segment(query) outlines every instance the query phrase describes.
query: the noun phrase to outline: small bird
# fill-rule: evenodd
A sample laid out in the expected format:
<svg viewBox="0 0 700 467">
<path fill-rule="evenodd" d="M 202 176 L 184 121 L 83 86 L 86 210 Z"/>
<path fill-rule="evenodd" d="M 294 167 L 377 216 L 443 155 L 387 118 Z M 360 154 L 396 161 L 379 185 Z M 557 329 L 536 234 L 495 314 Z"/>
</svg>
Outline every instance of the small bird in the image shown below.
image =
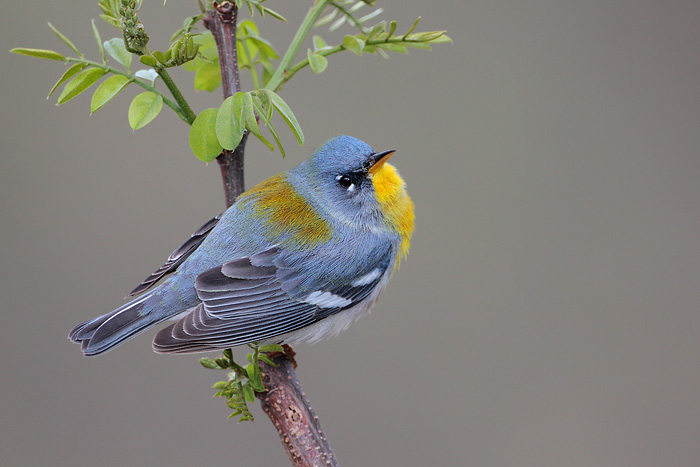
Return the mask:
<svg viewBox="0 0 700 467">
<path fill-rule="evenodd" d="M 283 343 L 314 342 L 338 334 L 371 309 L 400 261 L 408 252 L 414 225 L 414 209 L 403 180 L 395 168 L 386 162 L 395 151 L 376 152 L 366 143 L 347 135 L 332 139 L 296 168 L 268 179 L 242 194 L 230 208 L 204 225 L 168 258 L 167 262 L 132 291 L 128 296 L 142 295 L 112 312 L 76 326 L 69 335 L 69 340 L 81 344 L 83 355 L 90 356 L 101 354 L 150 327 L 169 319 L 178 320 L 156 333 L 152 347 L 158 353 L 190 353 L 224 349 L 247 343 Z"/>
</svg>

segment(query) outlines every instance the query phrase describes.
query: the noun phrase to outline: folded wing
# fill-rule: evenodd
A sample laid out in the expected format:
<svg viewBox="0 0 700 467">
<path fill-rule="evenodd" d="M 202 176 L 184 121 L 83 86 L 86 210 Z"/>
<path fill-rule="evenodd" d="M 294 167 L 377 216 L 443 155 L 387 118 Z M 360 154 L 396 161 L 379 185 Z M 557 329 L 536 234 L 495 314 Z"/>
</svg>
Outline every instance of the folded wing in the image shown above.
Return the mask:
<svg viewBox="0 0 700 467">
<path fill-rule="evenodd" d="M 195 285 L 201 303 L 178 322 L 160 331 L 154 339 L 154 350 L 163 353 L 184 353 L 223 349 L 242 344 L 264 341 L 294 331 L 358 304 L 367 298 L 379 283 L 390 262 L 389 254 L 357 276 L 341 283 L 330 284 L 322 278 L 311 281 L 299 268 L 284 259 L 283 251 L 276 246 L 251 256 L 240 258 L 204 272 L 197 277 Z"/>
</svg>

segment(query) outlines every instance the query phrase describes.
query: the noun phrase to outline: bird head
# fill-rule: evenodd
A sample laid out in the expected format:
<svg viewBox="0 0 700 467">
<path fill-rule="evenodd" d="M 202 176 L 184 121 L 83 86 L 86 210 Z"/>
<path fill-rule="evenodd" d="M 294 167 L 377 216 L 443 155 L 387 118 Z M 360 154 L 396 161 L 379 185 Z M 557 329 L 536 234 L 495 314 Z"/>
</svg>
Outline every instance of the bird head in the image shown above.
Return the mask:
<svg viewBox="0 0 700 467">
<path fill-rule="evenodd" d="M 404 236 L 410 236 L 413 229 L 413 205 L 405 189 L 405 183 L 394 166 L 386 162 L 394 154 L 394 150 L 377 152 L 364 142 L 349 136 L 340 136 L 332 139 L 314 153 L 312 157 L 296 169 L 301 179 L 302 188 L 317 205 L 333 216 L 354 224 L 359 223 L 366 225 L 387 224 Z"/>
</svg>

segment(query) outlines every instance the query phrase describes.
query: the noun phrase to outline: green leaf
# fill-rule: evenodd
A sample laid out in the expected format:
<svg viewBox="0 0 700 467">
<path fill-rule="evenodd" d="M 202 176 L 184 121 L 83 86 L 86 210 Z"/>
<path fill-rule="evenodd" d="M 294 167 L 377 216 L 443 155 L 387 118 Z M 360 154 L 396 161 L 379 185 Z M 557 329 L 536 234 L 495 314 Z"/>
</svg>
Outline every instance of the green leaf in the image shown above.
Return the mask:
<svg viewBox="0 0 700 467">
<path fill-rule="evenodd" d="M 147 66 L 154 67 L 158 66 L 158 62 L 154 57 L 146 55 L 144 55 L 139 58 L 140 62 Z"/>
<path fill-rule="evenodd" d="M 337 15 L 339 11 L 338 9 L 333 9 L 329 14 L 320 18 L 314 23 L 313 27 L 316 28 L 324 25 L 329 23 L 334 20 Z"/>
<path fill-rule="evenodd" d="M 437 42 L 439 38 L 445 35 L 445 31 L 434 31 L 430 32 L 424 32 L 407 35 L 405 39 L 409 41 L 430 42 Z M 449 42 L 451 41 L 448 37 L 444 42 Z"/>
<path fill-rule="evenodd" d="M 259 31 L 255 22 L 251 19 L 247 19 L 240 22 L 238 26 L 240 31 L 243 31 L 244 35 L 253 34 L 258 34 Z M 241 37 L 240 33 L 238 37 Z"/>
<path fill-rule="evenodd" d="M 145 92 L 136 96 L 132 101 L 129 108 L 128 115 L 129 124 L 134 131 L 144 127 L 154 119 L 158 115 L 162 108 L 163 104 L 163 100 L 162 96 L 152 92 Z"/>
<path fill-rule="evenodd" d="M 193 38 L 195 43 L 200 44 L 199 53 L 206 59 L 211 62 L 218 60 L 218 52 L 215 41 L 210 33 L 206 34 L 198 35 Z"/>
<path fill-rule="evenodd" d="M 98 30 L 96 26 L 95 21 L 94 19 L 91 20 L 93 31 L 98 48 L 99 49 L 103 64 L 106 64 L 106 57 L 104 47 Z"/>
<path fill-rule="evenodd" d="M 325 41 L 321 36 L 316 35 L 314 36 L 312 42 L 313 40 L 314 51 L 316 52 L 327 49 L 331 48 Z"/>
<path fill-rule="evenodd" d="M 244 109 L 244 105 L 245 97 L 246 93 L 240 92 L 236 92 L 233 97 L 233 106 L 232 110 L 233 112 L 234 132 L 242 134 L 245 130 Z"/>
<path fill-rule="evenodd" d="M 61 84 L 69 79 L 80 71 L 88 65 L 81 63 L 76 63 L 69 68 L 54 85 L 48 94 L 47 99 L 50 97 Z"/>
<path fill-rule="evenodd" d="M 215 360 L 215 362 L 219 368 L 223 369 L 228 368 L 228 360 L 224 359 L 226 358 L 217 357 Z"/>
<path fill-rule="evenodd" d="M 272 59 L 276 59 L 279 58 L 277 52 L 274 47 L 270 42 L 263 38 L 257 35 L 250 35 L 248 38 L 248 43 L 253 42 L 255 46 L 259 51 L 260 55 L 260 59 L 268 61 Z"/>
<path fill-rule="evenodd" d="M 265 391 L 265 387 L 263 383 L 261 375 L 259 371 L 254 378 L 249 380 L 250 385 L 256 393 L 257 392 L 261 392 Z"/>
<path fill-rule="evenodd" d="M 220 369 L 219 365 L 218 365 L 210 358 L 200 358 L 199 363 L 206 368 L 211 369 Z"/>
<path fill-rule="evenodd" d="M 427 50 L 431 50 L 431 47 L 429 43 L 425 42 L 404 42 L 403 44 L 404 46 L 414 48 Z"/>
<path fill-rule="evenodd" d="M 252 380 L 256 379 L 258 374 L 259 374 L 259 368 L 257 364 L 257 363 L 252 362 L 245 366 L 245 368 L 249 379 Z"/>
<path fill-rule="evenodd" d="M 216 119 L 219 109 L 215 108 L 211 108 L 203 111 L 197 116 L 190 129 L 189 138 L 189 144 L 195 156 L 201 160 L 208 163 L 214 160 L 221 152 L 223 148 L 219 142 L 216 133 Z"/>
<path fill-rule="evenodd" d="M 259 358 L 259 360 L 264 362 L 271 366 L 276 367 L 276 365 L 268 356 L 264 354 L 260 354 L 258 358 Z"/>
<path fill-rule="evenodd" d="M 374 26 L 373 28 L 370 32 L 368 36 L 368 40 L 373 39 L 375 39 L 379 34 L 387 32 L 386 31 L 386 26 L 385 22 L 381 22 Z"/>
<path fill-rule="evenodd" d="M 157 59 L 157 61 L 164 65 L 166 64 L 167 60 L 168 60 L 163 52 L 157 50 L 152 52 L 153 56 Z"/>
<path fill-rule="evenodd" d="M 444 33 L 433 39 L 430 39 L 430 43 L 434 44 L 441 43 L 451 43 L 454 41 L 442 31 Z"/>
<path fill-rule="evenodd" d="M 323 72 L 327 68 L 328 60 L 324 57 L 316 53 L 312 53 L 311 49 L 308 49 L 307 54 L 308 61 L 310 66 L 314 73 L 319 74 Z"/>
<path fill-rule="evenodd" d="M 377 8 L 377 9 L 366 15 L 362 17 L 357 19 L 358 23 L 362 24 L 380 15 L 384 10 L 381 8 Z"/>
<path fill-rule="evenodd" d="M 92 96 L 91 107 L 91 113 L 94 113 L 102 107 L 120 92 L 130 83 L 130 79 L 121 75 L 115 75 L 108 78 L 99 85 Z"/>
<path fill-rule="evenodd" d="M 98 80 L 106 73 L 105 71 L 97 68 L 89 68 L 82 71 L 70 80 L 63 89 L 58 99 L 57 104 L 60 105 L 72 99 L 87 89 Z"/>
<path fill-rule="evenodd" d="M 272 151 L 274 151 L 274 145 L 271 143 L 261 134 L 255 121 L 255 115 L 254 111 L 256 111 L 260 117 L 261 121 L 267 125 L 269 123 L 266 116 L 267 110 L 263 108 L 260 98 L 256 96 L 253 98 L 250 93 L 246 93 L 247 96 L 251 96 L 252 106 L 251 110 L 249 112 L 248 108 L 244 108 L 244 114 L 246 117 L 246 125 L 253 135 L 255 136 Z M 248 99 L 246 99 L 245 104 L 246 106 L 250 105 Z M 252 113 L 252 119 L 249 127 L 249 120 Z M 251 126 L 255 126 L 256 132 L 251 129 Z"/>
<path fill-rule="evenodd" d="M 405 46 L 400 44 L 394 43 L 380 43 L 375 45 L 375 47 L 379 48 L 393 52 L 400 53 L 407 53 L 407 50 Z"/>
<path fill-rule="evenodd" d="M 118 29 L 122 28 L 121 27 L 121 22 L 114 17 L 109 15 L 103 14 L 102 14 L 98 16 L 108 24 Z"/>
<path fill-rule="evenodd" d="M 252 43 L 246 40 L 245 43 L 250 51 L 249 53 L 246 53 L 243 40 L 237 40 L 237 55 L 239 70 L 250 68 L 249 56 L 252 60 L 252 58 L 255 54 L 251 49 L 254 47 Z"/>
<path fill-rule="evenodd" d="M 274 107 L 286 122 L 290 129 L 294 134 L 300 146 L 304 144 L 304 136 L 300 126 L 294 114 L 291 109 L 281 97 L 272 91 L 268 91 L 271 102 Z"/>
<path fill-rule="evenodd" d="M 226 389 L 228 385 L 228 382 L 224 381 L 221 381 L 214 383 L 215 384 L 211 387 L 214 389 Z M 201 364 L 201 359 L 200 362 Z"/>
<path fill-rule="evenodd" d="M 244 396 L 247 401 L 251 403 L 255 401 L 255 394 L 253 389 L 250 385 L 246 385 L 242 387 L 244 395 Z"/>
<path fill-rule="evenodd" d="M 405 33 L 404 38 L 408 37 L 408 36 L 417 26 L 421 19 L 420 15 L 415 21 L 411 28 Z"/>
<path fill-rule="evenodd" d="M 260 138 L 262 136 L 258 125 L 254 110 L 253 103 L 252 95 L 249 93 L 244 93 L 242 100 L 241 113 L 245 127 L 249 130 L 256 136 Z"/>
<path fill-rule="evenodd" d="M 391 21 L 388 33 L 388 37 L 390 37 L 393 35 L 397 28 L 397 22 L 395 21 Z"/>
<path fill-rule="evenodd" d="M 276 142 L 280 150 L 282 157 L 284 158 L 286 157 L 286 153 L 282 145 L 281 141 L 277 132 L 272 122 L 268 121 L 266 125 Z"/>
<path fill-rule="evenodd" d="M 287 19 L 280 14 L 275 11 L 263 6 L 262 8 L 263 12 L 281 21 L 286 22 L 287 22 Z"/>
<path fill-rule="evenodd" d="M 230 96 L 223 102 L 218 111 L 216 121 L 216 133 L 218 141 L 225 149 L 234 150 L 240 142 L 243 136 L 244 131 L 236 121 L 234 96 Z"/>
<path fill-rule="evenodd" d="M 329 31 L 333 32 L 340 28 L 347 20 L 349 16 L 343 15 L 335 21 L 333 22 L 329 28 Z"/>
<path fill-rule="evenodd" d="M 216 63 L 201 61 L 201 65 L 198 67 L 195 75 L 194 84 L 195 89 L 211 92 L 217 89 L 221 84 L 221 76 L 219 63 L 217 59 Z"/>
<path fill-rule="evenodd" d="M 275 352 L 284 353 L 284 349 L 281 345 L 277 344 L 270 344 L 272 345 L 267 345 L 259 347 L 259 352 L 263 353 L 268 353 Z"/>
<path fill-rule="evenodd" d="M 265 110 L 261 115 L 261 119 L 266 123 L 271 119 L 274 107 L 272 105 L 270 96 L 269 91 L 265 89 L 261 89 L 257 94 L 256 98 L 260 103 L 260 108 Z"/>
<path fill-rule="evenodd" d="M 9 52 L 24 55 L 39 58 L 61 61 L 66 60 L 66 57 L 54 51 L 43 49 L 21 48 L 13 48 Z"/>
<path fill-rule="evenodd" d="M 72 50 L 80 57 L 83 57 L 83 54 L 81 54 L 74 44 L 64 35 L 59 31 L 49 22 L 48 24 L 49 26 L 56 35 Z"/>
<path fill-rule="evenodd" d="M 358 55 L 362 55 L 362 51 L 364 47 L 365 43 L 364 41 L 350 35 L 346 35 L 342 43 L 342 45 L 345 49 L 350 51 Z"/>
<path fill-rule="evenodd" d="M 103 43 L 104 47 L 107 53 L 115 60 L 123 66 L 129 71 L 132 59 L 132 55 L 126 48 L 123 39 L 119 38 L 113 38 Z"/>
</svg>

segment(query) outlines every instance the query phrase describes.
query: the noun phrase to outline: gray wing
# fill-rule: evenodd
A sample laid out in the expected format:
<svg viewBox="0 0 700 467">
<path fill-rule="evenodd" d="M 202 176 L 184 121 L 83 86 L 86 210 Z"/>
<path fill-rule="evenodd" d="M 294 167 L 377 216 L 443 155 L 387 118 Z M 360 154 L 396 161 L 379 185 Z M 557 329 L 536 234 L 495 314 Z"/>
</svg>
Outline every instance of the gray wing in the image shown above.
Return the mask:
<svg viewBox="0 0 700 467">
<path fill-rule="evenodd" d="M 165 264 L 159 268 L 127 295 L 127 297 L 141 294 L 152 287 L 166 275 L 175 271 L 199 246 L 216 225 L 224 213 L 222 213 L 207 222 L 194 233 L 192 234 L 190 238 L 173 252 L 168 258 Z"/>
<path fill-rule="evenodd" d="M 342 284 L 314 283 L 310 290 L 298 268 L 285 262 L 277 246 L 252 256 L 241 258 L 204 272 L 196 278 L 195 286 L 202 303 L 178 322 L 160 331 L 154 338 L 154 350 L 163 353 L 184 353 L 223 349 L 243 344 L 262 341 L 300 329 L 357 304 L 368 297 L 380 281 L 390 262 L 390 252 L 377 264 L 371 265 L 366 272 Z"/>
</svg>

